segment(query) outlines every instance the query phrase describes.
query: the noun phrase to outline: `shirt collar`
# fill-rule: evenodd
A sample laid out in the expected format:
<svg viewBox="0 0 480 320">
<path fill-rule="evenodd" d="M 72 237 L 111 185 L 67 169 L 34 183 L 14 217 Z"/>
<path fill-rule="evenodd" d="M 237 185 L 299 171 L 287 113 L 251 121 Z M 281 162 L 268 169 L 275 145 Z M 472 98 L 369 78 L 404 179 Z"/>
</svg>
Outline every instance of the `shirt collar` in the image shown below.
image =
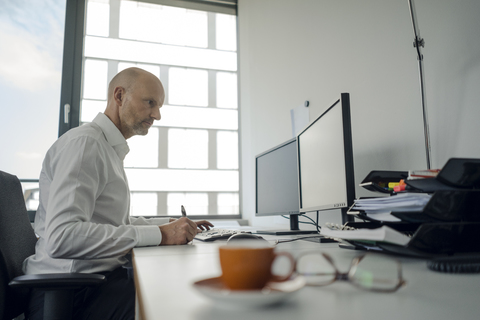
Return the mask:
<svg viewBox="0 0 480 320">
<path fill-rule="evenodd" d="M 107 141 L 112 147 L 115 151 L 121 160 L 123 160 L 130 150 L 126 140 L 120 131 L 108 117 L 103 113 L 99 113 L 93 121 L 95 123 L 101 128 Z"/>
</svg>

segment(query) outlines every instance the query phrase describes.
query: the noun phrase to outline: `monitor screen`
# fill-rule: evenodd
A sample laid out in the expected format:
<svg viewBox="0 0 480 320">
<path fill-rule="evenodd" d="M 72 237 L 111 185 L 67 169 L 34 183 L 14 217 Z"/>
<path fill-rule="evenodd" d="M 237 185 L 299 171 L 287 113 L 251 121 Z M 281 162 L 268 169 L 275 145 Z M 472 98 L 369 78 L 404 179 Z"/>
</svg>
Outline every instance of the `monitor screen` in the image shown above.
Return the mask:
<svg viewBox="0 0 480 320">
<path fill-rule="evenodd" d="M 297 167 L 296 144 L 296 139 L 294 138 L 256 156 L 256 215 L 258 216 L 299 214 L 298 183 Z"/>
<path fill-rule="evenodd" d="M 353 166 L 353 157 L 351 131 L 349 97 L 348 93 L 343 93 L 329 108 L 313 121 L 301 132 L 297 136 L 297 152 L 299 169 L 299 208 L 301 213 L 339 208 L 346 208 L 352 205 L 355 197 L 355 192 Z"/>
</svg>

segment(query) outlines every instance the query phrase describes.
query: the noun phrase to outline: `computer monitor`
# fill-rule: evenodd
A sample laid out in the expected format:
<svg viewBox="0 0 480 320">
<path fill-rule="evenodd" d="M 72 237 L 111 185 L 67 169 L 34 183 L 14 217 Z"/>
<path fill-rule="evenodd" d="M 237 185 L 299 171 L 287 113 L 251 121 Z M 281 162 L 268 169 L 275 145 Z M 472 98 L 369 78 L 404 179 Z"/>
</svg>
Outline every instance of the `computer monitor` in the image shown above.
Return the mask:
<svg viewBox="0 0 480 320">
<path fill-rule="evenodd" d="M 316 231 L 310 230 L 299 230 L 298 221 L 299 210 L 297 162 L 297 155 L 296 138 L 293 138 L 262 153 L 256 156 L 255 160 L 256 164 L 256 216 L 290 215 L 290 230 L 257 230 L 257 233 L 282 235 L 283 234 L 295 234 L 316 233 Z"/>
<path fill-rule="evenodd" d="M 342 93 L 340 97 L 324 112 L 313 121 L 302 131 L 297 136 L 297 149 L 299 177 L 299 209 L 301 213 L 334 209 L 341 209 L 343 223 L 354 220 L 346 214 L 348 208 L 352 205 L 355 198 L 354 171 L 349 93 Z"/>
</svg>

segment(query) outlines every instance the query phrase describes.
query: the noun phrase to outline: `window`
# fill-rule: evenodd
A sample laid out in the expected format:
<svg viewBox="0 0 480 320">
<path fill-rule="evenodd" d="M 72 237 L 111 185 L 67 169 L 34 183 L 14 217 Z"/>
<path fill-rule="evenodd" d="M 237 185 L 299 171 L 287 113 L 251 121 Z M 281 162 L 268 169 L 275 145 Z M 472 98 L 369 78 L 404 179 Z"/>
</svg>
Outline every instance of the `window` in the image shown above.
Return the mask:
<svg viewBox="0 0 480 320">
<path fill-rule="evenodd" d="M 128 141 L 131 150 L 124 161 L 131 191 L 131 215 L 180 215 L 180 206 L 184 205 L 189 215 L 206 216 L 239 216 L 238 119 L 237 86 L 236 15 L 206 9 L 200 4 L 188 4 L 184 1 L 169 1 L 167 6 L 159 3 L 123 0 L 88 0 L 86 4 L 86 32 L 84 36 L 82 88 L 80 106 L 80 124 L 92 121 L 98 112 L 103 112 L 106 106 L 108 81 L 119 71 L 134 66 L 147 70 L 160 78 L 166 91 L 166 101 L 161 110 L 162 119 L 151 128 L 148 135 L 131 137 Z"/>
<path fill-rule="evenodd" d="M 208 70 L 195 69 L 179 68 L 169 67 L 168 85 L 169 89 L 167 95 L 167 100 L 170 105 L 183 105 L 204 107 L 208 106 Z"/>
<path fill-rule="evenodd" d="M 209 138 L 207 130 L 170 128 L 168 131 L 168 168 L 177 168 L 200 169 L 208 169 L 208 143 Z"/>
<path fill-rule="evenodd" d="M 179 215 L 181 205 L 184 205 L 188 210 L 188 215 L 207 215 L 209 207 L 208 194 L 206 193 L 168 193 L 167 206 L 168 204 L 168 215 Z"/>
</svg>

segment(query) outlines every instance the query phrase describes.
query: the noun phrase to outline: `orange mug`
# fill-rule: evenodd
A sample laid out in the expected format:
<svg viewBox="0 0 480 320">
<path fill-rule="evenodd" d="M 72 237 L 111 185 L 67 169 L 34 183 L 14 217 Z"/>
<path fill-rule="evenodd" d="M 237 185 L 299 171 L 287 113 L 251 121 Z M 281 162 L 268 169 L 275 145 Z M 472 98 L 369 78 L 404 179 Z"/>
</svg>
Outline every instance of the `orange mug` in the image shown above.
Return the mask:
<svg viewBox="0 0 480 320">
<path fill-rule="evenodd" d="M 221 278 L 226 287 L 232 290 L 255 290 L 262 289 L 269 281 L 285 281 L 293 274 L 295 267 L 295 261 L 292 255 L 287 252 L 274 252 L 274 247 L 268 246 L 259 247 L 239 246 L 221 246 L 219 250 L 220 265 L 222 270 L 222 274 Z M 271 270 L 274 260 L 280 256 L 284 256 L 288 258 L 290 263 L 290 268 L 288 273 L 282 276 L 272 274 Z"/>
</svg>

